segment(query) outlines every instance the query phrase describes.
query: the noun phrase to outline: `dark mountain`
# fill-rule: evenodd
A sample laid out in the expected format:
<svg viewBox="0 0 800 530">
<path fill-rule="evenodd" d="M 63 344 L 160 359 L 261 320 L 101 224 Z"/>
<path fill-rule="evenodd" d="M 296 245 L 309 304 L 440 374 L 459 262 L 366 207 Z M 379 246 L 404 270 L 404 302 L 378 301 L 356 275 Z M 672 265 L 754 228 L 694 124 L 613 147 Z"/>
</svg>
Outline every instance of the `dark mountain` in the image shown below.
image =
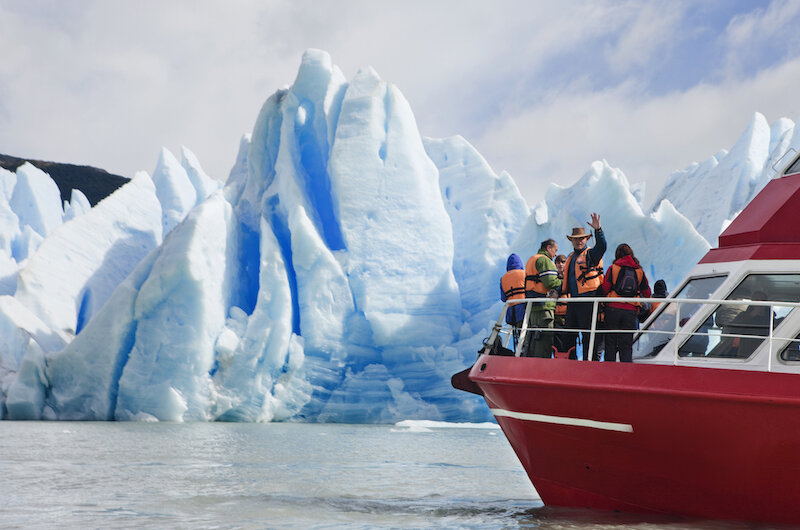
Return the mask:
<svg viewBox="0 0 800 530">
<path fill-rule="evenodd" d="M 0 154 L 0 167 L 13 172 L 26 161 L 49 174 L 58 186 L 62 201 L 70 201 L 72 189 L 77 189 L 82 192 L 93 206 L 130 180 L 126 178 L 95 167 L 26 159 Z"/>
</svg>

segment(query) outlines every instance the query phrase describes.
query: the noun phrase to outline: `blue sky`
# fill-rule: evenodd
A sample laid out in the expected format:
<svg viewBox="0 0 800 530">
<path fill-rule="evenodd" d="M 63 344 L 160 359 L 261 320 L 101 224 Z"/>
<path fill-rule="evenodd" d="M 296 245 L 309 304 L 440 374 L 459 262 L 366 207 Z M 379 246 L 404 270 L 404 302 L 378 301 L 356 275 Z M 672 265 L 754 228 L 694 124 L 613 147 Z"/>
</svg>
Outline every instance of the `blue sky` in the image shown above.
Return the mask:
<svg viewBox="0 0 800 530">
<path fill-rule="evenodd" d="M 647 181 L 648 198 L 654 198 L 669 173 L 732 146 L 758 110 L 772 122 L 784 116 L 796 121 L 800 108 L 800 1 L 522 1 L 312 1 L 304 0 L 232 1 L 0 0 L 0 47 L 5 61 L 0 73 L 0 153 L 98 166 L 129 177 L 139 170 L 153 171 L 161 145 L 177 152 L 182 144 L 193 150 L 210 176 L 223 180 L 233 164 L 241 135 L 250 131 L 262 103 L 272 92 L 293 82 L 303 50 L 312 47 L 327 50 L 349 79 L 362 66 L 370 65 L 408 97 L 423 135 L 439 137 L 461 134 L 474 144 L 496 171 L 508 170 L 531 206 L 541 199 L 549 182 L 570 185 L 586 171 L 593 160 L 604 158 L 624 171 L 631 182 Z"/>
</svg>

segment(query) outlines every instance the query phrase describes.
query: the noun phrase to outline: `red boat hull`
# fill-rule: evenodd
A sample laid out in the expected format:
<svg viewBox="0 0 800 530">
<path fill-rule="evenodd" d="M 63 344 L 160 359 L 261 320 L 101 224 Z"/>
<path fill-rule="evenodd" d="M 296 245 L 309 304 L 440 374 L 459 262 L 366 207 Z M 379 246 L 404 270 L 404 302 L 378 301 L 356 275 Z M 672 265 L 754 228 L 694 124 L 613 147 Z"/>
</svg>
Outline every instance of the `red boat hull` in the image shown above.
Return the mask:
<svg viewBox="0 0 800 530">
<path fill-rule="evenodd" d="M 545 504 L 599 509 L 664 513 L 715 519 L 727 519 L 800 524 L 800 375 L 631 363 L 607 363 L 481 355 L 468 376 L 477 384 Z"/>
</svg>

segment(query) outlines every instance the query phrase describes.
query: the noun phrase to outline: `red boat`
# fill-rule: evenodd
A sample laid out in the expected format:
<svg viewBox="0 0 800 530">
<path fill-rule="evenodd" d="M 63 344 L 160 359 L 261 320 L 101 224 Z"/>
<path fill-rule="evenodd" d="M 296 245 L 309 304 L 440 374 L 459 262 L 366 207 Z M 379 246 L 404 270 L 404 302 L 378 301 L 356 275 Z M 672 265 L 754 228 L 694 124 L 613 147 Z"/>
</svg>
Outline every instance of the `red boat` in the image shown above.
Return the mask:
<svg viewBox="0 0 800 530">
<path fill-rule="evenodd" d="M 503 327 L 502 313 L 473 367 L 453 376 L 454 387 L 482 395 L 516 453 L 543 502 L 547 505 L 669 514 L 703 518 L 800 524 L 800 305 L 800 155 L 750 202 L 719 238 L 719 248 L 711 249 L 670 297 L 649 317 L 635 337 L 633 364 L 522 357 L 504 348 L 511 331 Z"/>
</svg>

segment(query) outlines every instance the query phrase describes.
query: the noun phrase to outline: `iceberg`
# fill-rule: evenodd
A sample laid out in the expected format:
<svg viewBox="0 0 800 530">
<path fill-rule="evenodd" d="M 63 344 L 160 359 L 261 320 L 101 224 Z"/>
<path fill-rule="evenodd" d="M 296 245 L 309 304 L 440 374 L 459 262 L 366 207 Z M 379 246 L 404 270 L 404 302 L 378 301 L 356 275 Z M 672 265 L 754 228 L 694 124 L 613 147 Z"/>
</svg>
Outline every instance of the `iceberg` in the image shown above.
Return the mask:
<svg viewBox="0 0 800 530">
<path fill-rule="evenodd" d="M 326 52 L 311 49 L 304 54 L 294 84 L 271 95 L 262 106 L 251 134 L 244 135 L 226 185 L 206 175 L 194 153 L 182 146 L 179 158 L 162 148 L 152 178 L 143 171 L 92 208 L 78 190 L 63 206 L 44 174 L 31 166 L 0 174 L 0 415 L 10 419 L 169 421 L 474 422 L 492 421 L 478 396 L 465 396 L 449 387 L 450 375 L 468 366 L 500 310 L 499 281 L 509 252 L 530 256 L 551 236 L 567 250 L 566 234 L 598 212 L 611 249 L 624 241 L 632 246 L 652 281 L 663 277 L 672 288 L 706 251 L 720 229 L 773 174 L 770 170 L 787 150 L 800 146 L 792 121 L 783 119 L 770 126 L 758 114 L 734 147 L 672 176 L 650 211 L 643 207 L 644 188 L 605 161 L 596 161 L 572 187 L 550 186 L 544 201 L 530 209 L 508 172 L 496 172 L 464 137 L 422 138 L 411 108 L 400 91 L 367 66 L 348 81 Z M 688 182 L 719 194 L 720 208 L 703 209 L 686 187 Z"/>
<path fill-rule="evenodd" d="M 797 152 L 800 147 L 800 135 L 795 134 L 794 122 L 783 117 L 770 126 L 763 114 L 755 113 L 749 125 L 730 150 L 722 150 L 701 163 L 695 163 L 683 170 L 672 173 L 654 202 L 653 210 L 657 209 L 663 200 L 668 200 L 680 212 L 689 219 L 698 232 L 713 246 L 717 245 L 719 235 L 753 197 L 782 169 L 781 164 L 789 161 L 784 158 L 785 153 Z M 716 205 L 710 209 L 709 204 Z"/>
<path fill-rule="evenodd" d="M 162 235 L 161 223 L 154 222 L 161 214 L 161 207 L 156 197 L 154 185 L 145 172 L 136 175 L 130 182 L 86 213 L 60 226 L 39 245 L 38 249 L 19 272 L 15 298 L 29 308 L 54 330 L 73 335 L 79 333 L 95 312 L 100 309 L 118 285 L 127 277 L 142 258 L 161 243 Z"/>
</svg>

